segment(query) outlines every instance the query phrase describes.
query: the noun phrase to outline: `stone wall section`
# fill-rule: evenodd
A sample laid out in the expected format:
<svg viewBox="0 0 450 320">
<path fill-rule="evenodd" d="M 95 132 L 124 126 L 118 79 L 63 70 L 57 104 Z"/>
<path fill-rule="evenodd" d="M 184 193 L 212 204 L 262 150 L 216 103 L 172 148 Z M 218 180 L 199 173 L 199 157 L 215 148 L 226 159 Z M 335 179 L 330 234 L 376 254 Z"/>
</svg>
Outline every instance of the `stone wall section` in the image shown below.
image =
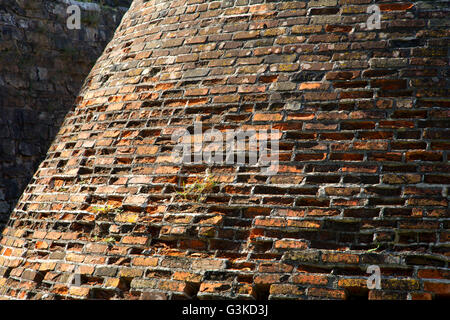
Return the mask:
<svg viewBox="0 0 450 320">
<path fill-rule="evenodd" d="M 65 0 L 53 1 L 42 0 L 24 1 L 0 0 L 0 7 L 0 227 L 1 231 L 20 195 L 44 157 L 51 142 L 58 131 L 65 114 L 72 108 L 81 85 L 113 34 L 127 8 L 119 6 L 127 5 L 127 1 L 97 1 L 105 5 Z M 68 17 L 67 6 L 77 3 L 81 8 L 81 30 L 68 30 L 66 23 Z"/>
</svg>

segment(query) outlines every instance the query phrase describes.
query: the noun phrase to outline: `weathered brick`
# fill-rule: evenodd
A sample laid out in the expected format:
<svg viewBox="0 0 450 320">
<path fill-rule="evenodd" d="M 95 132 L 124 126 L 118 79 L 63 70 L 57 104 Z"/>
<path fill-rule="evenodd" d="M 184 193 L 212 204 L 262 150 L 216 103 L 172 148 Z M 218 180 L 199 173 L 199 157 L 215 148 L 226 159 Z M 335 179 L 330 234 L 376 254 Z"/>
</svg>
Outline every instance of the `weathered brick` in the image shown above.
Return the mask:
<svg viewBox="0 0 450 320">
<path fill-rule="evenodd" d="M 327 253 L 322 255 L 322 259 L 324 262 L 333 263 L 338 263 L 355 264 L 359 263 L 359 256 L 354 254 L 340 253 Z"/>
<path fill-rule="evenodd" d="M 312 287 L 307 289 L 307 294 L 308 296 L 317 297 L 327 298 L 336 299 L 346 299 L 346 294 L 344 290 L 333 289 L 319 288 Z"/>
<path fill-rule="evenodd" d="M 270 287 L 270 294 L 273 295 L 303 295 L 305 292 L 305 290 L 295 285 L 289 284 L 272 284 Z"/>
</svg>

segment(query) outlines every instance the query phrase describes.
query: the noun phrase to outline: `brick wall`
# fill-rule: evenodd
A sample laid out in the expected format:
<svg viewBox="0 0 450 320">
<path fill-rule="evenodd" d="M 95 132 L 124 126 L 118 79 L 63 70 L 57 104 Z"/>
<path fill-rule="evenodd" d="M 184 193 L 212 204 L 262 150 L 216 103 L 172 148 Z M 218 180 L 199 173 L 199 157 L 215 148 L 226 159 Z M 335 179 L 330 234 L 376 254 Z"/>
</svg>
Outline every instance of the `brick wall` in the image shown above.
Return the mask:
<svg viewBox="0 0 450 320">
<path fill-rule="evenodd" d="M 68 30 L 66 24 L 68 5 L 76 1 L 20 1 L 0 0 L 0 175 L 0 230 L 2 230 L 20 195 L 45 155 L 50 144 L 56 134 L 67 111 L 72 107 L 83 81 L 111 38 L 126 8 L 109 8 L 92 4 L 77 3 L 84 6 L 81 13 L 82 30 Z"/>
<path fill-rule="evenodd" d="M 64 299 L 70 298 L 167 299 L 183 298 L 334 299 L 447 299 L 450 293 L 448 257 L 449 233 L 448 203 L 449 165 L 448 30 L 447 1 L 382 1 L 358 0 L 267 1 L 136 0 L 89 76 L 77 100 L 77 107 L 68 114 L 43 163 L 24 192 L 2 236 L 0 254 L 0 293 L 1 297 Z M 175 145 L 171 138 L 176 128 L 192 130 L 196 122 L 219 131 L 244 128 L 279 130 L 279 172 L 270 176 L 249 165 L 225 164 L 219 165 L 176 163 L 171 155 Z M 380 29 L 367 30 L 368 7 L 377 3 L 382 16 Z M 369 289 L 366 282 L 370 265 L 381 269 L 381 288 Z M 209 175 L 215 183 L 201 185 Z M 189 186 L 203 186 L 197 194 Z M 79 284 L 69 281 L 78 274 Z"/>
</svg>

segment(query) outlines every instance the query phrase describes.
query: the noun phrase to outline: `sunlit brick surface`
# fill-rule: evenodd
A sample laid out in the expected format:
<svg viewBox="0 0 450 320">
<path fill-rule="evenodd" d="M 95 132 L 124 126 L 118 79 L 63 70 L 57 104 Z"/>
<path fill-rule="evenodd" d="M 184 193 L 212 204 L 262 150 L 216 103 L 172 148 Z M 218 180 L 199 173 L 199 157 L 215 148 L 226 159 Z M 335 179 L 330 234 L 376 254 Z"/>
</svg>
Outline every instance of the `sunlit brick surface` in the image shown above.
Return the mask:
<svg viewBox="0 0 450 320">
<path fill-rule="evenodd" d="M 381 29 L 367 30 L 364 26 L 369 16 L 366 12 L 371 0 L 263 1 L 140 1 L 135 1 L 112 40 L 90 74 L 77 101 L 77 107 L 65 120 L 46 158 L 25 191 L 4 232 L 0 252 L 0 296 L 7 298 L 69 299 L 73 298 L 130 299 L 226 298 L 241 299 L 429 299 L 450 296 L 449 272 L 448 189 L 449 179 L 448 16 L 444 13 L 449 1 L 408 1 L 378 2 L 382 14 Z M 180 126 L 192 130 L 195 121 L 218 130 L 246 128 L 281 130 L 278 175 L 263 175 L 258 168 L 244 165 L 181 164 L 173 162 L 171 133 Z M 218 184 L 197 196 L 180 196 L 184 184 L 191 185 L 210 174 Z M 367 289 L 367 269 L 371 264 L 381 267 L 381 289 Z M 70 284 L 71 276 L 80 273 L 80 284 Z"/>
</svg>

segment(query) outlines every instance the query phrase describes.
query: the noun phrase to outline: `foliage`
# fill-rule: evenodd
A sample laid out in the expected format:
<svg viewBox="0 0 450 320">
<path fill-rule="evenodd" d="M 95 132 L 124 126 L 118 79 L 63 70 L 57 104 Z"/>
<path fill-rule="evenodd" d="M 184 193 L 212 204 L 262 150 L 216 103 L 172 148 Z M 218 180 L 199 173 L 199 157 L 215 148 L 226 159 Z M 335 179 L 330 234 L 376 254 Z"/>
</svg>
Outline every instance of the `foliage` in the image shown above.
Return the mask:
<svg viewBox="0 0 450 320">
<path fill-rule="evenodd" d="M 367 253 L 369 253 L 377 251 L 380 247 L 381 244 L 378 244 L 376 248 L 371 249 L 367 250 Z"/>
<path fill-rule="evenodd" d="M 198 202 L 203 202 L 206 198 L 205 194 L 211 192 L 218 184 L 218 183 L 213 176 L 208 174 L 203 180 L 199 179 L 195 181 L 195 182 L 191 184 L 187 184 L 183 181 L 182 191 L 177 191 L 177 194 L 183 198 L 184 200 L 188 200 L 193 197 Z"/>
<path fill-rule="evenodd" d="M 102 206 L 96 206 L 92 207 L 93 212 L 97 214 L 118 213 L 117 214 L 123 213 L 123 209 L 121 208 L 117 208 L 107 205 L 109 206 L 100 207 Z"/>
</svg>

